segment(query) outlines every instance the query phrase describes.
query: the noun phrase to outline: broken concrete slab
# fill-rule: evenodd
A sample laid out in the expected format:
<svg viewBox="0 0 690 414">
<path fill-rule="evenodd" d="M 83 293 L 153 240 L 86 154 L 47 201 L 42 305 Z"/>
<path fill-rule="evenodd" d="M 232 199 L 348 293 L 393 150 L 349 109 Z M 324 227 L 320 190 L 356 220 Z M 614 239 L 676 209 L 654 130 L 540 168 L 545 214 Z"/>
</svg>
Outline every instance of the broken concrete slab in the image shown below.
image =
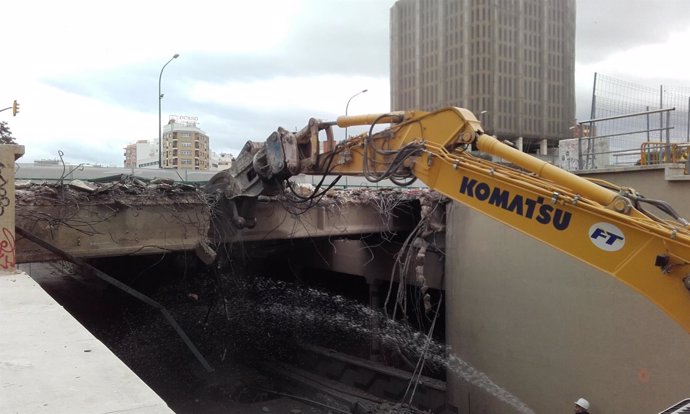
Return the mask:
<svg viewBox="0 0 690 414">
<path fill-rule="evenodd" d="M 98 187 L 96 185 L 80 180 L 73 180 L 69 182 L 70 186 L 75 189 L 88 192 L 90 193 L 95 191 Z"/>
</svg>

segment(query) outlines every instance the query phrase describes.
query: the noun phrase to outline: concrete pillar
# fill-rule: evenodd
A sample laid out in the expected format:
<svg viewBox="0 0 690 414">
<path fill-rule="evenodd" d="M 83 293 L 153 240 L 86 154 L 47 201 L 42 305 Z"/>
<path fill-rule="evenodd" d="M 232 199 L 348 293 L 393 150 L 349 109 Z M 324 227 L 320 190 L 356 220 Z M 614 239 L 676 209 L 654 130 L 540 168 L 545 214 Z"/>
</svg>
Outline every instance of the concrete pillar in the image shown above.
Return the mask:
<svg viewBox="0 0 690 414">
<path fill-rule="evenodd" d="M 516 141 L 516 146 L 519 151 L 523 152 L 524 142 L 524 141 L 523 137 L 518 137 Z"/>
<path fill-rule="evenodd" d="M 24 146 L 12 144 L 0 144 L 0 273 L 15 273 L 15 266 L 16 262 L 15 255 L 15 209 L 16 205 L 15 192 L 15 161 L 24 154 Z"/>
<path fill-rule="evenodd" d="M 548 151 L 548 140 L 546 139 L 542 139 L 540 142 L 540 155 L 547 155 Z"/>
</svg>

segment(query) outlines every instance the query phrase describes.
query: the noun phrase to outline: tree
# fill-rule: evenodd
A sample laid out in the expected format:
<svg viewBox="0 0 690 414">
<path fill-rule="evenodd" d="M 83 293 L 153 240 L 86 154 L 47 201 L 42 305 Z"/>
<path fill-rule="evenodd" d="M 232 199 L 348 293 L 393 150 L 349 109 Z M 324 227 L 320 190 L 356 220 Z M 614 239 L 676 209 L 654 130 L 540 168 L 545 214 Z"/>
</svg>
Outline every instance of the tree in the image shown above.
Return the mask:
<svg viewBox="0 0 690 414">
<path fill-rule="evenodd" d="M 0 121 L 0 144 L 16 144 L 15 140 L 12 136 L 10 129 L 5 121 Z"/>
</svg>

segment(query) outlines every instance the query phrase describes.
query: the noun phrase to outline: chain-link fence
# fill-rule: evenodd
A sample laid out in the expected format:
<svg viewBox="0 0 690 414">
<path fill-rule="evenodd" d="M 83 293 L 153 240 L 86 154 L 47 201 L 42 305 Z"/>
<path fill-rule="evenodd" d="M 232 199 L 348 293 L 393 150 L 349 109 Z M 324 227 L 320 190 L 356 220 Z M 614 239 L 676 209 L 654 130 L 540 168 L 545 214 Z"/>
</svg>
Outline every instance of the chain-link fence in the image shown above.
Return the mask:
<svg viewBox="0 0 690 414">
<path fill-rule="evenodd" d="M 595 74 L 591 116 L 590 120 L 582 121 L 572 127 L 575 138 L 561 141 L 559 147 L 561 167 L 571 170 L 584 170 L 636 165 L 648 165 L 668 163 L 687 163 L 690 143 L 690 88 L 662 86 L 656 88 L 624 81 L 600 74 Z"/>
</svg>

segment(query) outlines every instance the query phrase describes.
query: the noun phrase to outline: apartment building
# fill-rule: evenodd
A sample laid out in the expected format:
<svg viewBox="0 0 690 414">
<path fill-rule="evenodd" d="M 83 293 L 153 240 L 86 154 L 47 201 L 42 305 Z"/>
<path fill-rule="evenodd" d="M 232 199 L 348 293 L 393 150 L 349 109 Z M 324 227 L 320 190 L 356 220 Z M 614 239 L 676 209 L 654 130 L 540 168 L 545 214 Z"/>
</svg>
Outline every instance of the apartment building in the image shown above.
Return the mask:
<svg viewBox="0 0 690 414">
<path fill-rule="evenodd" d="M 134 143 L 128 144 L 124 149 L 124 168 L 158 168 L 159 159 L 158 154 L 158 141 L 139 140 Z"/>
<path fill-rule="evenodd" d="M 163 148 L 162 157 L 162 168 L 203 170 L 209 170 L 210 162 L 209 137 L 202 130 L 198 128 L 195 117 L 171 117 L 167 125 L 163 126 L 162 137 Z"/>
</svg>

